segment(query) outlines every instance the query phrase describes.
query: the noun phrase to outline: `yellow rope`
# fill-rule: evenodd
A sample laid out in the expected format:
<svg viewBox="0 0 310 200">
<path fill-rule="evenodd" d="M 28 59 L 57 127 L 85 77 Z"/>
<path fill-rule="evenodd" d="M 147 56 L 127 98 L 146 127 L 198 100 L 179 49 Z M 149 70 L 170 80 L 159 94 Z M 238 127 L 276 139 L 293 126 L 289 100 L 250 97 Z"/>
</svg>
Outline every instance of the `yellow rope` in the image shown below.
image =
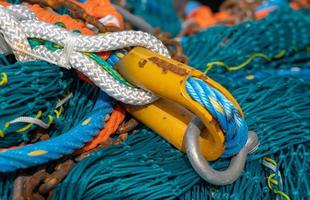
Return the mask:
<svg viewBox="0 0 310 200">
<path fill-rule="evenodd" d="M 0 130 L 0 137 L 4 137 L 4 131 Z"/>
<path fill-rule="evenodd" d="M 290 200 L 290 198 L 287 194 L 280 190 L 275 189 L 271 186 L 273 185 L 277 185 L 278 187 L 279 183 L 276 179 L 273 178 L 277 175 L 274 173 L 273 173 L 269 175 L 267 179 L 267 184 L 270 190 L 274 192 L 274 193 L 283 197 L 284 199 L 289 200 Z M 263 160 L 270 163 L 276 167 L 277 167 L 277 165 L 276 161 L 269 157 L 264 157 Z"/>
<path fill-rule="evenodd" d="M 48 125 L 49 126 L 53 123 L 54 119 L 53 116 L 49 115 L 48 116 L 49 120 Z"/>
<path fill-rule="evenodd" d="M 6 73 L 2 72 L 1 75 L 1 77 L 0 86 L 6 85 L 4 84 L 8 83 L 8 78 Z"/>
<path fill-rule="evenodd" d="M 59 111 L 55 109 L 54 111 L 57 119 L 59 118 L 63 110 L 63 109 L 62 105 L 59 110 Z"/>
<path fill-rule="evenodd" d="M 277 166 L 277 165 L 276 161 L 269 157 L 264 157 L 263 159 L 266 161 L 271 163 L 275 166 Z"/>
<path fill-rule="evenodd" d="M 272 174 L 268 177 L 268 186 L 270 189 L 271 190 L 276 194 L 277 194 L 283 197 L 284 199 L 289 200 L 290 200 L 290 197 L 282 191 L 281 190 L 277 190 L 272 187 L 272 184 L 278 185 L 278 181 L 272 178 L 276 176 L 276 174 L 274 173 Z"/>
<path fill-rule="evenodd" d="M 235 71 L 241 69 L 249 64 L 256 58 L 262 58 L 270 62 L 273 59 L 279 59 L 285 56 L 286 51 L 285 50 L 281 50 L 274 58 L 269 58 L 268 56 L 263 53 L 255 53 L 251 54 L 247 60 L 239 65 L 235 66 L 229 66 L 223 62 L 222 61 L 218 61 L 212 62 L 207 64 L 206 69 L 204 72 L 205 73 L 209 73 L 207 72 L 215 66 L 219 66 L 224 67 L 229 71 Z"/>
</svg>

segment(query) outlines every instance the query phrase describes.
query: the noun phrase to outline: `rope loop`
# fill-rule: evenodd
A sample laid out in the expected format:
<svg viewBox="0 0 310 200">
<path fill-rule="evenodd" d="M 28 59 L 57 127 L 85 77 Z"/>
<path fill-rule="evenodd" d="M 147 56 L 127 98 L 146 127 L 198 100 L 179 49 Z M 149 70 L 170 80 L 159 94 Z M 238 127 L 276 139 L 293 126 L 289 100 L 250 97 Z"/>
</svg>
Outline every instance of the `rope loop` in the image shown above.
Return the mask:
<svg viewBox="0 0 310 200">
<path fill-rule="evenodd" d="M 89 36 L 76 33 L 74 35 L 69 31 L 56 25 L 50 24 L 34 19 L 33 15 L 29 9 L 22 5 L 0 9 L 4 11 L 0 13 L 0 30 L 3 34 L 3 38 L 0 39 L 5 40 L 14 51 L 18 61 L 40 59 L 69 69 L 74 68 L 88 77 L 93 83 L 110 96 L 124 103 L 134 105 L 143 105 L 151 103 L 157 99 L 156 95 L 148 91 L 141 88 L 133 87 L 121 78 L 115 73 L 111 73 L 111 67 L 104 63 L 90 57 L 87 53 L 105 52 L 108 51 L 122 49 L 127 47 L 142 46 L 169 58 L 170 56 L 168 50 L 157 38 L 150 34 L 139 31 L 123 31 L 110 33 L 103 35 L 93 35 Z M 60 46 L 64 48 L 51 50 L 46 45 L 39 43 L 33 47 L 28 42 L 32 39 L 44 40 Z M 13 16 L 12 12 L 13 8 L 15 14 L 24 16 L 22 18 L 17 18 Z"/>
</svg>

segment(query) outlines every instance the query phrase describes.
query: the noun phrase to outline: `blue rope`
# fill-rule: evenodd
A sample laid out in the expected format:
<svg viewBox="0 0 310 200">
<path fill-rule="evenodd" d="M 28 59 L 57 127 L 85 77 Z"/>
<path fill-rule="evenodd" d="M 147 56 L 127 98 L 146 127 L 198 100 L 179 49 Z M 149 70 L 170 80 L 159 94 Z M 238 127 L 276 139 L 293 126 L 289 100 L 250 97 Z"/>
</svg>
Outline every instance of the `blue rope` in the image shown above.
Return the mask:
<svg viewBox="0 0 310 200">
<path fill-rule="evenodd" d="M 46 141 L 39 142 L 35 144 L 26 146 L 19 148 L 15 149 L 11 149 L 0 153 L 0 172 L 9 172 L 14 171 L 18 169 L 30 167 L 45 163 L 52 160 L 59 158 L 64 155 L 71 154 L 75 150 L 80 148 L 87 142 L 92 139 L 92 137 L 96 135 L 103 126 L 106 115 L 112 111 L 112 104 L 110 99 L 103 93 L 101 93 L 91 113 L 87 115 L 81 123 L 67 132 L 59 136 Z"/>
<path fill-rule="evenodd" d="M 113 66 L 122 59 L 119 57 L 113 52 L 113 54 L 112 52 L 107 60 L 108 63 Z"/>
<path fill-rule="evenodd" d="M 190 77 L 187 81 L 186 85 L 186 89 L 189 94 L 194 100 L 198 102 L 202 105 L 210 112 L 213 117 L 215 117 L 221 126 L 223 131 L 225 135 L 225 150 L 222 157 L 229 157 L 234 155 L 240 151 L 246 143 L 248 134 L 248 129 L 245 121 L 238 110 L 225 96 L 215 89 L 209 86 L 202 80 Z"/>
</svg>

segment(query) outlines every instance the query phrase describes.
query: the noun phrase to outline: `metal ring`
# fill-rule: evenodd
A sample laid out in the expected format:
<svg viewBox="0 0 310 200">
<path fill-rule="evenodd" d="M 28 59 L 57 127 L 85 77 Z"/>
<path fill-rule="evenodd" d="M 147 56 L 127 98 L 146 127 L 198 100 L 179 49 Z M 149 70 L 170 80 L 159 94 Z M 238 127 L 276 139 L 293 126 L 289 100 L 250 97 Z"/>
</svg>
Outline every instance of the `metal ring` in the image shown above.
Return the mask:
<svg viewBox="0 0 310 200">
<path fill-rule="evenodd" d="M 246 145 L 241 149 L 239 153 L 232 158 L 229 167 L 223 171 L 219 171 L 212 168 L 209 164 L 204 158 L 200 151 L 199 144 L 199 140 L 201 129 L 205 126 L 202 122 L 198 117 L 194 117 L 189 124 L 186 131 L 184 139 L 185 139 L 185 146 L 186 152 L 191 164 L 194 169 L 203 179 L 212 184 L 217 185 L 225 185 L 233 183 L 240 175 L 245 165 L 247 154 L 252 152 L 256 150 L 259 144 L 258 138 L 255 132 L 249 131 L 248 139 Z"/>
</svg>

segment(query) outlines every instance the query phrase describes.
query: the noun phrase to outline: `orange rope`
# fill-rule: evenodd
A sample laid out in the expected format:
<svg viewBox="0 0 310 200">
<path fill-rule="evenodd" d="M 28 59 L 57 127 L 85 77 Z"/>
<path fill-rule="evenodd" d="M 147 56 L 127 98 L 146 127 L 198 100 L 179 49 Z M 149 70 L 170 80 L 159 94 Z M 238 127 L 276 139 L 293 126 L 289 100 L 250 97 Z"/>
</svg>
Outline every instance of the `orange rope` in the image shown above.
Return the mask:
<svg viewBox="0 0 310 200">
<path fill-rule="evenodd" d="M 86 27 L 86 24 L 78 20 L 72 18 L 67 14 L 61 15 L 43 8 L 37 4 L 26 4 L 32 11 L 36 13 L 37 17 L 42 21 L 44 21 L 53 24 L 57 22 L 61 22 L 65 24 L 66 28 L 69 30 L 78 30 L 82 33 L 88 35 L 95 34 L 93 31 Z M 120 29 L 123 29 L 124 25 L 122 16 L 117 11 L 112 5 L 109 0 L 89 0 L 84 3 L 80 3 L 76 1 L 72 0 L 72 3 L 76 4 L 85 10 L 86 13 L 93 17 L 99 19 L 108 16 L 112 16 L 116 18 L 119 23 Z M 7 6 L 12 5 L 4 0 L 0 0 L 0 5 Z M 111 26 L 117 26 L 117 24 L 111 22 L 104 25 Z M 57 1 L 53 2 L 57 4 Z M 52 0 L 50 3 L 52 4 Z"/>
<path fill-rule="evenodd" d="M 95 148 L 99 145 L 107 140 L 112 134 L 116 132 L 118 128 L 123 121 L 125 117 L 125 113 L 124 109 L 121 108 L 121 106 L 117 105 L 114 109 L 110 117 L 106 123 L 105 127 L 100 131 L 98 135 L 94 137 L 92 141 L 88 142 L 85 146 L 75 152 L 75 154 L 79 154 L 90 150 Z"/>
<path fill-rule="evenodd" d="M 66 26 L 67 30 L 78 30 L 82 33 L 87 35 L 91 35 L 96 33 L 89 29 L 88 29 L 85 24 L 77 20 L 72 18 L 68 15 L 62 15 L 52 12 L 49 11 L 41 7 L 40 5 L 36 4 L 30 5 L 32 4 L 27 4 L 28 8 L 29 8 L 35 13 L 39 20 L 49 23 L 54 24 L 57 22 L 61 22 Z M 2 5 L 6 7 L 12 5 L 9 3 L 4 0 L 0 0 L 0 5 Z"/>
<path fill-rule="evenodd" d="M 12 5 L 4 0 L 0 0 L 0 5 L 4 6 L 5 7 Z"/>
<path fill-rule="evenodd" d="M 124 28 L 124 24 L 122 15 L 114 8 L 110 2 L 110 0 L 87 0 L 87 1 L 83 3 L 79 2 L 76 0 L 70 0 L 72 1 L 84 9 L 86 13 L 98 19 L 105 17 L 109 15 L 110 15 L 116 18 L 119 23 L 119 28 L 122 29 Z M 115 26 L 115 24 L 113 23 L 107 23 L 106 26 Z"/>
<path fill-rule="evenodd" d="M 229 22 L 234 20 L 236 18 L 235 17 L 227 12 L 223 11 L 217 13 L 213 13 L 211 9 L 207 6 L 199 6 L 199 7 L 192 11 L 186 18 L 187 21 L 191 21 L 192 23 L 192 27 L 189 27 L 188 30 L 185 30 L 185 34 L 189 34 L 190 35 L 198 31 L 197 27 L 198 28 L 202 30 L 212 26 L 214 26 L 220 22 L 226 22 L 223 24 L 229 25 L 233 25 Z"/>
<path fill-rule="evenodd" d="M 65 15 L 60 15 L 56 13 L 49 12 L 49 11 L 43 8 L 37 4 L 32 5 L 30 4 L 26 5 L 34 12 L 35 12 L 38 18 L 42 21 L 48 22 L 49 23 L 54 24 L 57 22 L 61 22 L 65 24 L 67 30 L 78 30 L 82 33 L 87 35 L 91 35 L 95 33 L 94 32 L 87 28 L 85 24 L 77 20 L 72 18 L 68 15 L 64 14 Z"/>
</svg>

